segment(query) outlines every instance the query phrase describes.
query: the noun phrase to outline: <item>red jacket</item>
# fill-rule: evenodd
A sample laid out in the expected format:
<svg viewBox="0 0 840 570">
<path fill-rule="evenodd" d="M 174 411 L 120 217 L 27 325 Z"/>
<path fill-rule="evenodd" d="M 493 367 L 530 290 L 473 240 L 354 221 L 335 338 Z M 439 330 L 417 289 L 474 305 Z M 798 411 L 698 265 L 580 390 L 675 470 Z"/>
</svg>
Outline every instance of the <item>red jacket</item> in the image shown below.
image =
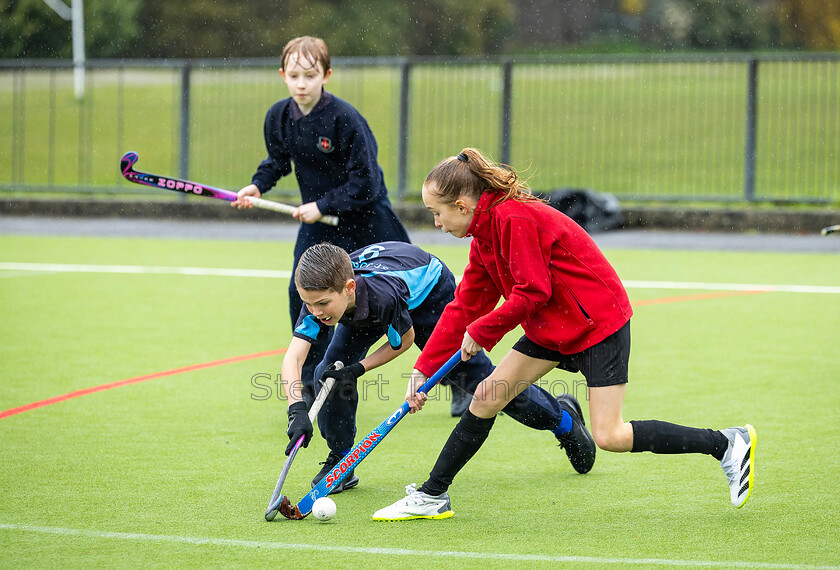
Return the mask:
<svg viewBox="0 0 840 570">
<path fill-rule="evenodd" d="M 589 235 L 570 218 L 544 203 L 509 200 L 493 206 L 500 194 L 485 192 L 479 200 L 468 234 L 473 237 L 467 267 L 453 299 L 446 307 L 415 366 L 429 377 L 460 347 L 465 329 L 480 346 L 489 351 L 510 331 L 521 324 L 527 337 L 538 345 L 567 354 L 577 353 L 598 343 L 621 328 L 631 317 L 632 311 L 628 296 L 617 274 Z M 496 307 L 501 296 L 506 300 Z"/>
</svg>

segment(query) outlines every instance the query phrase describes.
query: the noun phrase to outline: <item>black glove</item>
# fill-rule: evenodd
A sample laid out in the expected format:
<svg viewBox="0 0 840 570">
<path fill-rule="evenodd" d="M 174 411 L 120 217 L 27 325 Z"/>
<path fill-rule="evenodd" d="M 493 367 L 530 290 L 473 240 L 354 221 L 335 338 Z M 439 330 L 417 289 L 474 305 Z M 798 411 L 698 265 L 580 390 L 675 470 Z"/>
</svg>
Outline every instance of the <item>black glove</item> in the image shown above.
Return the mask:
<svg viewBox="0 0 840 570">
<path fill-rule="evenodd" d="M 313 435 L 313 427 L 308 415 L 306 404 L 302 401 L 291 404 L 288 409 L 288 415 L 289 423 L 287 431 L 290 441 L 285 451 L 285 456 L 290 454 L 300 436 L 304 435 L 302 446 L 307 447 Z"/>
<path fill-rule="evenodd" d="M 335 378 L 337 384 L 344 382 L 355 382 L 359 377 L 365 373 L 365 368 L 361 363 L 357 362 L 338 369 L 328 369 L 323 372 L 319 381 L 319 385 L 322 386 L 327 378 Z"/>
</svg>

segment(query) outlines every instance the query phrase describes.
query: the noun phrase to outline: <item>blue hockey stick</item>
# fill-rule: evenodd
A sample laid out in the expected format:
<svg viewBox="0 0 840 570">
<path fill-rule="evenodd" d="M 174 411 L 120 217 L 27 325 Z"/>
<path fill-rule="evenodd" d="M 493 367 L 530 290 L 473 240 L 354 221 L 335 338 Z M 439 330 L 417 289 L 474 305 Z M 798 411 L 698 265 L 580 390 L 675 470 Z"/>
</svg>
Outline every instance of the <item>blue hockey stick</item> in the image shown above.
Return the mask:
<svg viewBox="0 0 840 570">
<path fill-rule="evenodd" d="M 297 505 L 292 505 L 287 496 L 279 496 L 278 504 L 270 505 L 269 510 L 278 510 L 284 517 L 294 520 L 300 520 L 310 514 L 314 503 L 319 497 L 325 497 L 344 480 L 348 473 L 357 467 L 360 462 L 368 455 L 409 411 L 409 405 L 407 401 L 357 444 L 351 450 L 335 467 L 332 472 L 327 474 Z M 430 378 L 417 391 L 427 393 L 450 371 L 460 362 L 460 349 Z"/>
</svg>

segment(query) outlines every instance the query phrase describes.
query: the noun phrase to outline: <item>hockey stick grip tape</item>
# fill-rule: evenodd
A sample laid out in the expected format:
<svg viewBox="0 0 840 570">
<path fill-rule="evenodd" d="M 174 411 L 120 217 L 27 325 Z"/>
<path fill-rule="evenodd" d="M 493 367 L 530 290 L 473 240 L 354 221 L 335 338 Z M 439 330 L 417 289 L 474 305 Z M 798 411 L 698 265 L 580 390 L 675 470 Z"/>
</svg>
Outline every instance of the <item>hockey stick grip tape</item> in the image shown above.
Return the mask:
<svg viewBox="0 0 840 570">
<path fill-rule="evenodd" d="M 252 205 L 258 208 L 279 212 L 291 215 L 296 210 L 295 206 L 255 197 L 249 196 L 248 199 Z M 333 226 L 337 226 L 339 221 L 336 216 L 328 215 L 324 215 L 317 221 Z"/>
</svg>

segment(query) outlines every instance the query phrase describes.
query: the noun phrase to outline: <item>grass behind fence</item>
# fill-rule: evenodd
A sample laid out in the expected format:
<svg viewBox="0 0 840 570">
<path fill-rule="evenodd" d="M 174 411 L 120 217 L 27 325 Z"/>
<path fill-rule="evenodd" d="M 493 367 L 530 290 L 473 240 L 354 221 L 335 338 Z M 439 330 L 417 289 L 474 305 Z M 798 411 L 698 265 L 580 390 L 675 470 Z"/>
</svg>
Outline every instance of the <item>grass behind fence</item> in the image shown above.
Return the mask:
<svg viewBox="0 0 840 570">
<path fill-rule="evenodd" d="M 532 96 L 517 101 L 515 115 L 530 118 L 530 124 L 516 132 L 514 146 L 517 161 L 532 159 L 535 167 L 535 185 L 540 187 L 571 186 L 590 187 L 620 195 L 637 194 L 641 196 L 671 195 L 702 196 L 709 191 L 720 196 L 738 198 L 743 192 L 744 120 L 746 82 L 743 64 L 715 64 L 681 67 L 665 64 L 564 66 L 553 70 L 555 87 L 547 93 L 539 88 L 547 81 L 539 65 L 523 70 L 524 92 Z"/>
<path fill-rule="evenodd" d="M 745 62 L 650 63 L 596 63 L 516 64 L 513 69 L 511 164 L 526 171 L 534 188 L 586 187 L 628 198 L 739 199 L 743 197 L 746 118 L 747 68 Z M 140 171 L 179 175 L 180 74 L 179 70 L 125 69 L 88 71 L 87 98 L 81 104 L 73 99 L 71 71 L 4 72 L 0 77 L 0 139 L 12 142 L 0 154 L 0 188 L 31 187 L 69 187 L 81 192 L 119 187 L 131 193 L 149 190 L 128 187 L 118 176 L 117 159 L 128 149 L 141 153 Z M 756 193 L 759 199 L 837 200 L 840 195 L 840 68 L 836 62 L 762 62 L 759 68 Z M 407 196 L 417 198 L 424 176 L 437 161 L 471 145 L 501 159 L 503 67 L 496 65 L 419 64 L 412 67 L 407 152 Z M 247 183 L 265 154 L 261 125 L 267 108 L 288 93 L 275 68 L 244 69 L 232 68 L 196 68 L 191 76 L 189 178 L 235 190 Z M 327 88 L 356 106 L 368 120 L 379 142 L 379 158 L 393 196 L 397 194 L 400 86 L 399 67 L 348 66 L 336 68 Z M 296 194 L 296 182 L 291 177 L 278 185 L 285 193 Z"/>
</svg>

